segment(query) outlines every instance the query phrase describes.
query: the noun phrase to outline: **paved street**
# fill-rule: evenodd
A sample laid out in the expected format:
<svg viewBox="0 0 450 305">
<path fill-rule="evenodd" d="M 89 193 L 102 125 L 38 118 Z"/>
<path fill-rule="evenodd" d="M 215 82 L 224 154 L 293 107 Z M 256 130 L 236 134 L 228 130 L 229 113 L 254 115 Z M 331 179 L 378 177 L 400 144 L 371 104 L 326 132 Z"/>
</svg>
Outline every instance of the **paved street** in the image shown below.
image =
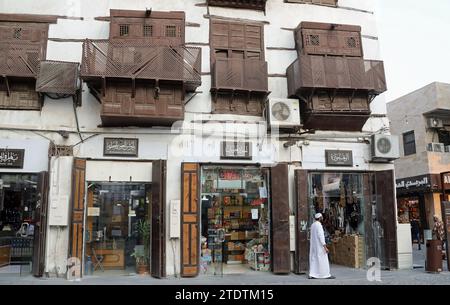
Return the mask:
<svg viewBox="0 0 450 305">
<path fill-rule="evenodd" d="M 336 280 L 309 280 L 306 275 L 297 275 L 293 274 L 281 276 L 274 275 L 267 272 L 262 273 L 254 271 L 250 271 L 245 274 L 233 275 L 226 275 L 222 277 L 205 276 L 201 276 L 194 278 L 181 278 L 171 277 L 161 280 L 152 278 L 148 276 L 128 275 L 130 276 L 93 276 L 85 277 L 79 282 L 72 282 L 64 279 L 52 278 L 44 278 L 40 279 L 29 276 L 13 276 L 4 274 L 0 274 L 0 284 L 5 285 L 103 285 L 111 284 L 118 285 L 229 285 L 330 285 L 377 285 L 381 284 L 386 285 L 410 285 L 419 284 L 434 285 L 441 284 L 450 285 L 450 274 L 445 267 L 445 271 L 439 274 L 434 274 L 426 273 L 423 267 L 425 253 L 424 246 L 420 252 L 415 249 L 414 258 L 415 267 L 413 270 L 381 271 L 381 282 L 371 282 L 367 280 L 366 274 L 366 270 L 358 270 L 340 266 L 332 266 L 332 273 L 336 276 Z"/>
</svg>

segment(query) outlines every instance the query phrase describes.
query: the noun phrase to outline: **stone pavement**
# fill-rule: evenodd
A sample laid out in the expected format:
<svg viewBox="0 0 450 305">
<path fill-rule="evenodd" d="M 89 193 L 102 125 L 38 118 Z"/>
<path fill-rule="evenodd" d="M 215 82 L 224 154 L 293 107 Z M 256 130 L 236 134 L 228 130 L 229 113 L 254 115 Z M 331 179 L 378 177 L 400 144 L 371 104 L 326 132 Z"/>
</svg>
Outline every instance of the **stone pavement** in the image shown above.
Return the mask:
<svg viewBox="0 0 450 305">
<path fill-rule="evenodd" d="M 238 274 L 219 276 L 199 276 L 195 278 L 188 278 L 170 277 L 166 279 L 157 279 L 146 276 L 133 275 L 111 276 L 90 276 L 84 277 L 80 282 L 73 282 L 58 278 L 35 278 L 31 276 L 13 276 L 4 274 L 0 274 L 0 285 L 331 285 L 413 285 L 417 284 L 432 285 L 450 285 L 450 274 L 445 266 L 445 271 L 439 274 L 426 273 L 424 267 L 424 246 L 421 251 L 414 250 L 414 262 L 415 266 L 414 270 L 381 271 L 381 282 L 371 282 L 367 280 L 367 271 L 332 265 L 332 273 L 337 278 L 333 280 L 309 280 L 306 275 L 297 275 L 293 274 L 285 275 L 275 275 L 269 272 L 265 272 L 249 271 L 244 274 Z"/>
</svg>

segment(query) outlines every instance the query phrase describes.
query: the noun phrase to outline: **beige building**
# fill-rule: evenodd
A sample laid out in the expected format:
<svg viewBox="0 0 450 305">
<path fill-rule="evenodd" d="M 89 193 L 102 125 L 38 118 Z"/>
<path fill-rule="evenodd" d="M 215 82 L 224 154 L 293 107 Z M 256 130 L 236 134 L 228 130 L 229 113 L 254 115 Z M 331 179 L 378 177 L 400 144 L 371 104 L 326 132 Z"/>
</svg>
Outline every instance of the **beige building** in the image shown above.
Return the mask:
<svg viewBox="0 0 450 305">
<path fill-rule="evenodd" d="M 445 181 L 449 179 L 444 173 L 450 171 L 450 84 L 435 82 L 402 97 L 387 104 L 388 116 L 390 120 L 392 133 L 400 136 L 400 150 L 401 158 L 395 161 L 399 223 L 406 223 L 415 219 L 419 220 L 422 230 L 432 229 L 434 214 L 441 215 L 441 200 L 442 192 L 441 173 Z"/>
</svg>

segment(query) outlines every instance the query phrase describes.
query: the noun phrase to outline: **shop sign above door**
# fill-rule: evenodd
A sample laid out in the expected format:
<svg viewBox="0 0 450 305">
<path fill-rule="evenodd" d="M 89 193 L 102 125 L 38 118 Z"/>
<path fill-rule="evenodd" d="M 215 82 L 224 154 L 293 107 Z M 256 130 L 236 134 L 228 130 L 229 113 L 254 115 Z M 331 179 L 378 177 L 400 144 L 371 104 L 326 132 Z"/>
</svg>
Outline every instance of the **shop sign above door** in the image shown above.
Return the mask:
<svg viewBox="0 0 450 305">
<path fill-rule="evenodd" d="M 444 189 L 446 190 L 450 190 L 450 173 L 445 173 L 441 176 L 443 176 L 443 181 Z"/>
<path fill-rule="evenodd" d="M 104 156 L 127 156 L 138 157 L 138 139 L 128 138 L 104 138 Z"/>
<path fill-rule="evenodd" d="M 23 168 L 24 160 L 24 154 L 25 150 L 23 149 L 0 149 L 0 168 Z"/>
<path fill-rule="evenodd" d="M 414 190 L 425 189 L 429 189 L 431 186 L 430 176 L 428 175 L 422 175 L 420 176 L 410 177 L 396 180 L 396 186 L 397 190 L 404 189 Z"/>
<path fill-rule="evenodd" d="M 249 142 L 243 142 L 233 141 L 235 142 L 227 141 L 223 141 L 221 147 L 221 159 L 243 159 L 250 160 L 252 159 L 251 148 L 251 143 Z"/>
<path fill-rule="evenodd" d="M 352 151 L 344 150 L 327 150 L 325 151 L 326 159 L 326 165 L 329 166 L 349 166 L 349 167 L 353 166 L 353 158 Z"/>
</svg>

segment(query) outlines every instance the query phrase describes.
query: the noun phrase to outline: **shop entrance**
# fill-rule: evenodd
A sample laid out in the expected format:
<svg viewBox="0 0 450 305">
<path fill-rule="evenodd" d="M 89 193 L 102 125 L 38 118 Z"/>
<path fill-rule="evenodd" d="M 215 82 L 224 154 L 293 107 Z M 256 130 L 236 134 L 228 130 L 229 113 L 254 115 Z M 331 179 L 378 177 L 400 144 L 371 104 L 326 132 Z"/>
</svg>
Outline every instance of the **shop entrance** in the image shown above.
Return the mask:
<svg viewBox="0 0 450 305">
<path fill-rule="evenodd" d="M 85 222 L 84 275 L 114 275 L 149 274 L 150 268 L 150 258 L 151 196 L 151 183 L 99 182 L 88 182 L 87 195 L 87 202 Z"/>
<path fill-rule="evenodd" d="M 330 250 L 329 256 L 331 263 L 342 265 L 354 268 L 364 268 L 366 259 L 365 239 L 365 210 L 368 199 L 364 194 L 363 174 L 355 173 L 311 173 L 309 178 L 310 180 L 309 187 L 310 201 L 310 213 L 309 228 L 314 220 L 313 217 L 316 213 L 323 213 L 323 226 L 325 234 L 325 238 Z"/>
<path fill-rule="evenodd" d="M 421 249 L 420 244 L 424 244 L 424 230 L 428 229 L 425 211 L 425 201 L 423 195 L 418 195 L 416 196 L 402 197 L 397 199 L 397 206 L 398 222 L 401 224 L 411 224 L 411 230 L 412 242 L 418 244 L 418 248 Z"/>
<path fill-rule="evenodd" d="M 42 246 L 45 242 L 45 222 L 41 217 L 41 210 L 46 209 L 46 185 L 43 180 L 46 176 L 43 174 L 0 174 L 0 274 L 6 274 L 28 275 L 32 273 L 38 276 L 42 275 L 44 250 Z"/>
<path fill-rule="evenodd" d="M 200 274 L 218 275 L 247 272 L 251 270 L 268 271 L 270 267 L 269 208 L 267 180 L 260 168 L 253 166 L 202 166 L 201 171 L 201 245 Z"/>
</svg>

